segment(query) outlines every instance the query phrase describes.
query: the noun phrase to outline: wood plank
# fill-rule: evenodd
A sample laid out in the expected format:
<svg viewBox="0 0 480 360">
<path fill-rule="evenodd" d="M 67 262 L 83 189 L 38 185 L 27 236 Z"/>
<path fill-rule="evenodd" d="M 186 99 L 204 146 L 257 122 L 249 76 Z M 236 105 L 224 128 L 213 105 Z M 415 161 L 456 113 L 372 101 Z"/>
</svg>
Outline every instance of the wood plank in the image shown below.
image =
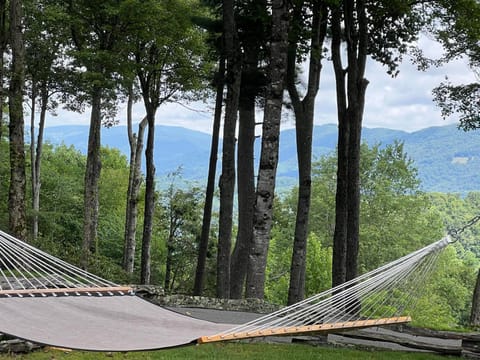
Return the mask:
<svg viewBox="0 0 480 360">
<path fill-rule="evenodd" d="M 0 290 L 0 296 L 7 296 L 30 295 L 37 295 L 60 294 L 67 294 L 78 293 L 82 294 L 87 293 L 98 293 L 121 292 L 129 293 L 134 291 L 131 287 L 123 286 L 119 286 L 115 287 L 91 287 L 69 288 L 63 288 L 31 289 L 3 290 Z"/>
<path fill-rule="evenodd" d="M 249 338 L 269 336 L 283 336 L 297 334 L 303 334 L 321 332 L 332 332 L 360 328 L 410 322 L 411 318 L 407 315 L 402 317 L 385 318 L 379 319 L 361 320 L 322 324 L 298 326 L 292 327 L 285 327 L 273 328 L 228 334 L 219 334 L 211 336 L 204 336 L 197 339 L 197 342 L 201 344 L 203 343 L 245 339 Z"/>
</svg>

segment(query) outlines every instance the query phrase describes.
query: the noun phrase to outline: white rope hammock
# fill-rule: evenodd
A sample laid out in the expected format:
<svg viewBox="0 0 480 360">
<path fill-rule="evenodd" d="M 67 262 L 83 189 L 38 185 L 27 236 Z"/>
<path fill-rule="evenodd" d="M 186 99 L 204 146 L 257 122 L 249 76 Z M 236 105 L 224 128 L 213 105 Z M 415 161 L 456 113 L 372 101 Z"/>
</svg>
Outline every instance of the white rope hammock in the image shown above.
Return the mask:
<svg viewBox="0 0 480 360">
<path fill-rule="evenodd" d="M 130 287 L 123 287 L 82 270 L 48 254 L 5 233 L 0 232 L 0 331 L 49 345 L 79 349 L 110 351 L 121 351 L 162 348 L 190 343 L 202 343 L 265 336 L 339 331 L 356 328 L 408 322 L 418 296 L 440 253 L 452 241 L 449 236 L 421 249 L 336 287 L 248 323 L 234 327 L 202 321 L 167 311 L 132 296 L 114 296 L 134 293 Z M 76 324 L 72 326 L 68 321 L 69 317 L 75 318 Z M 48 319 L 49 324 L 39 324 L 43 319 Z M 71 335 L 74 327 L 78 333 Z M 133 330 L 132 324 L 138 327 Z M 39 326 L 38 331 L 33 325 Z"/>
<path fill-rule="evenodd" d="M 213 336 L 206 336 L 199 339 L 200 343 L 274 335 L 285 335 L 297 333 L 326 332 L 381 325 L 407 322 L 411 320 L 408 314 L 415 305 L 416 299 L 440 253 L 453 240 L 448 236 L 432 244 L 343 284 L 250 322 L 233 328 Z"/>
</svg>

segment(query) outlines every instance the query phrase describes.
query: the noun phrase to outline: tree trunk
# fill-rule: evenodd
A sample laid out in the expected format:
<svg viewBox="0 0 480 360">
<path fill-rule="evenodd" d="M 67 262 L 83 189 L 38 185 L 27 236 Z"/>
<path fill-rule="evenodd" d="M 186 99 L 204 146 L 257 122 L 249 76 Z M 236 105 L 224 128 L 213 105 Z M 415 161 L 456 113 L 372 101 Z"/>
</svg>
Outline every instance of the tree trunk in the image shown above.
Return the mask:
<svg viewBox="0 0 480 360">
<path fill-rule="evenodd" d="M 130 91 L 127 106 L 127 122 L 128 136 L 130 147 L 130 157 L 129 180 L 127 194 L 126 219 L 125 224 L 124 249 L 123 260 L 123 268 L 127 273 L 132 274 L 134 269 L 136 246 L 136 231 L 138 215 L 138 211 L 139 193 L 142 180 L 141 177 L 141 160 L 143 148 L 144 137 L 144 133 L 147 122 L 146 117 L 140 122 L 137 135 L 134 134 L 132 128 L 132 116 L 133 96 Z"/>
<path fill-rule="evenodd" d="M 470 324 L 471 326 L 476 328 L 480 327 L 480 269 L 477 276 L 477 278 L 473 295 L 470 319 Z"/>
<path fill-rule="evenodd" d="M 220 201 L 219 230 L 217 254 L 217 298 L 228 298 L 230 285 L 230 261 L 233 205 L 235 182 L 235 135 L 240 87 L 241 61 L 234 12 L 234 0 L 223 0 L 224 37 L 227 63 L 227 93 L 223 139 L 222 172 L 220 179 Z"/>
<path fill-rule="evenodd" d="M 8 41 L 8 32 L 6 24 L 7 12 L 7 4 L 6 0 L 0 0 L 0 63 L 0 141 L 2 140 L 4 133 L 3 134 L 4 126 L 4 120 L 3 116 L 4 114 L 3 110 L 5 97 L 4 80 L 4 54 L 6 50 L 6 46 Z M 3 160 L 0 154 L 0 162 Z"/>
<path fill-rule="evenodd" d="M 90 126 L 88 144 L 87 159 L 85 175 L 84 196 L 84 236 L 82 246 L 82 267 L 87 270 L 90 255 L 96 251 L 96 247 L 99 207 L 99 181 L 101 169 L 101 157 L 100 153 L 101 143 L 101 112 L 102 90 L 98 87 L 94 87 L 92 94 L 92 107 L 90 121 Z"/>
<path fill-rule="evenodd" d="M 246 287 L 246 297 L 264 298 L 264 290 L 266 263 L 272 225 L 273 203 L 275 188 L 276 171 L 278 163 L 279 135 L 284 87 L 284 81 L 287 65 L 288 29 L 288 2 L 280 0 L 272 0 L 272 28 L 270 48 L 269 79 L 269 85 L 264 113 L 261 152 L 255 203 L 253 236 L 249 254 Z"/>
<path fill-rule="evenodd" d="M 25 205 L 26 191 L 25 157 L 24 136 L 23 97 L 25 62 L 25 52 L 22 31 L 22 20 L 23 16 L 22 7 L 22 2 L 19 0 L 10 0 L 10 41 L 12 52 L 12 59 L 9 95 L 9 113 L 10 117 L 9 128 L 10 150 L 10 168 L 9 209 L 9 228 L 12 235 L 24 240 L 26 240 L 26 207 Z"/>
<path fill-rule="evenodd" d="M 357 276 L 357 264 L 359 244 L 360 180 L 359 182 L 361 130 L 363 116 L 365 93 L 368 82 L 364 77 L 367 54 L 368 36 L 368 30 L 366 24 L 366 17 L 365 2 L 361 0 L 344 0 L 341 5 L 333 8 L 332 13 L 332 58 L 336 77 L 337 107 L 339 126 L 338 161 L 336 205 L 336 222 L 334 238 L 332 280 L 334 287 Z M 346 42 L 347 70 L 342 69 L 342 62 L 340 44 L 344 37 Z M 342 34 L 341 26 L 342 10 L 345 27 L 345 34 Z M 345 74 L 349 75 L 345 85 Z"/>
<path fill-rule="evenodd" d="M 32 167 L 32 200 L 33 216 L 32 231 L 33 239 L 36 240 L 38 236 L 38 216 L 40 208 L 41 173 L 41 161 L 43 149 L 43 140 L 48 100 L 48 90 L 44 83 L 41 88 L 41 95 L 40 93 L 41 103 L 40 116 L 35 151 L 33 148 L 36 139 L 32 136 Z M 32 116 L 32 129 L 31 131 L 34 135 L 34 116 Z M 32 101 L 32 115 L 34 112 L 34 105 Z"/>
<path fill-rule="evenodd" d="M 359 243 L 360 211 L 360 155 L 361 133 L 361 122 L 358 118 L 358 114 L 349 114 L 350 124 L 348 154 L 348 166 L 347 177 L 348 181 L 347 190 L 347 239 L 346 268 L 345 281 L 349 281 L 357 276 L 358 261 Z"/>
<path fill-rule="evenodd" d="M 171 223 L 170 228 L 170 232 L 167 241 L 167 253 L 166 258 L 165 269 L 164 290 L 168 293 L 170 293 L 173 283 L 171 277 L 173 265 L 173 255 L 174 247 L 173 243 L 174 239 L 173 229 L 173 225 Z"/>
<path fill-rule="evenodd" d="M 310 57 L 307 93 L 301 101 L 296 87 L 297 39 L 293 39 L 289 46 L 287 77 L 287 86 L 293 106 L 295 114 L 297 153 L 299 173 L 299 186 L 293 250 L 291 265 L 288 299 L 288 305 L 303 300 L 305 293 L 305 281 L 308 227 L 311 196 L 311 169 L 314 114 L 314 102 L 319 88 L 321 67 L 321 50 L 326 33 L 327 13 L 326 9 L 320 9 L 318 1 L 313 8 L 312 33 L 310 48 Z M 293 14 L 297 23 L 301 21 L 302 7 Z"/>
<path fill-rule="evenodd" d="M 347 174 L 348 180 L 347 200 L 348 206 L 346 273 L 346 282 L 357 276 L 358 266 L 360 215 L 360 155 L 361 135 L 366 89 L 369 82 L 364 78 L 368 51 L 368 37 L 367 18 L 364 0 L 347 0 L 344 7 L 347 37 L 348 79 L 347 85 L 348 107 L 346 113 L 350 124 L 348 155 L 348 170 Z"/>
<path fill-rule="evenodd" d="M 36 84 L 34 79 L 32 79 L 31 96 L 31 109 L 30 120 L 30 148 L 31 174 L 31 179 L 32 213 L 32 239 L 36 241 L 38 234 L 38 210 L 39 206 L 38 202 L 37 193 L 39 193 L 37 177 L 37 169 L 35 165 L 36 154 L 35 121 L 36 101 L 37 93 L 37 89 Z"/>
<path fill-rule="evenodd" d="M 153 218 L 155 206 L 155 177 L 154 154 L 155 113 L 157 111 L 151 106 L 147 106 L 147 116 L 148 126 L 147 145 L 145 153 L 146 159 L 146 183 L 145 198 L 144 219 L 144 223 L 142 241 L 141 268 L 141 278 L 140 280 L 142 284 L 150 284 L 151 278 L 151 244 L 153 225 Z"/>
<path fill-rule="evenodd" d="M 204 207 L 202 227 L 199 243 L 199 247 L 194 286 L 194 295 L 199 296 L 203 293 L 205 274 L 205 268 L 208 250 L 213 201 L 215 185 L 219 138 L 220 126 L 222 112 L 223 100 L 225 68 L 225 60 L 222 55 L 219 64 L 219 68 L 216 81 L 216 95 L 215 108 L 212 137 L 206 193 Z"/>
<path fill-rule="evenodd" d="M 337 112 L 338 122 L 337 169 L 337 181 L 335 209 L 335 226 L 333 242 L 332 275 L 332 288 L 345 282 L 346 276 L 347 233 L 347 183 L 348 157 L 349 123 L 346 117 L 346 111 L 347 103 L 345 91 L 345 71 L 342 66 L 341 49 L 342 34 L 341 23 L 341 9 L 339 6 L 332 9 L 332 37 L 331 44 L 332 60 L 334 68 L 336 83 Z"/>
<path fill-rule="evenodd" d="M 255 59 L 251 59 L 249 55 L 249 50 L 245 49 L 246 52 L 239 105 L 239 125 L 237 159 L 238 172 L 237 176 L 238 184 L 238 228 L 237 237 L 231 260 L 231 273 L 236 275 L 231 278 L 230 285 L 230 298 L 239 299 L 242 297 L 247 270 L 248 254 L 253 232 L 253 213 L 255 197 L 254 170 L 255 114 L 255 106 L 256 90 L 249 88 L 252 83 L 248 78 L 250 74 L 256 74 L 258 61 L 257 54 L 254 53 Z"/>
</svg>

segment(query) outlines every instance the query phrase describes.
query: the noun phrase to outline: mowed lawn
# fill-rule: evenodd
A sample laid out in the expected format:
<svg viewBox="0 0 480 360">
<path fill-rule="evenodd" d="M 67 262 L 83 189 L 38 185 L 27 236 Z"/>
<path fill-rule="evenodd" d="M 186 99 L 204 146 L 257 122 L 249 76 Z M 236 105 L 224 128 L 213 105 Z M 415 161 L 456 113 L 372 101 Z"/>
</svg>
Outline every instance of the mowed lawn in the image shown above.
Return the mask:
<svg viewBox="0 0 480 360">
<path fill-rule="evenodd" d="M 454 359 L 459 357 L 449 357 L 424 353 L 382 351 L 378 350 L 363 350 L 328 347 L 319 347 L 297 344 L 268 344 L 258 343 L 250 344 L 227 343 L 223 344 L 209 344 L 198 346 L 191 346 L 172 349 L 147 352 L 113 353 L 104 353 L 52 350 L 40 350 L 30 354 L 20 355 L 0 355 L 0 359 L 53 360 L 69 359 L 67 360 L 112 359 L 116 360 L 141 359 L 163 360 L 172 359 L 243 359 L 279 360 L 283 359 L 294 360 L 314 359 L 337 360 L 354 359 L 377 360 L 404 360 L 411 359 L 415 360 Z"/>
</svg>

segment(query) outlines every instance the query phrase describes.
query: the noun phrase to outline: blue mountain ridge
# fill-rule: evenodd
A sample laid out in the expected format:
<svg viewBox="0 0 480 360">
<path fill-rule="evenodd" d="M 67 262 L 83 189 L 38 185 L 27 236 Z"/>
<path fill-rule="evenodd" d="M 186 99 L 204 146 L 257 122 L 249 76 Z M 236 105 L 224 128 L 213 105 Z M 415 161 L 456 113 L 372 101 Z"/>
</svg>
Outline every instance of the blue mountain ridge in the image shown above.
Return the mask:
<svg viewBox="0 0 480 360">
<path fill-rule="evenodd" d="M 363 128 L 362 133 L 362 140 L 371 145 L 379 143 L 383 145 L 391 144 L 396 140 L 403 142 L 405 151 L 417 167 L 423 190 L 427 191 L 465 193 L 472 191 L 480 191 L 480 132 L 466 132 L 457 129 L 455 125 L 432 127 L 409 133 L 404 131 L 381 128 Z M 180 127 L 157 125 L 155 132 L 155 163 L 158 177 L 162 177 L 182 166 L 183 178 L 204 183 L 207 176 L 211 139 L 209 134 Z M 280 141 L 280 157 L 278 167 L 278 189 L 295 186 L 297 171 L 295 129 L 288 129 L 281 132 Z M 45 138 L 50 143 L 71 145 L 86 154 L 88 137 L 88 126 L 74 125 L 46 127 Z M 315 126 L 313 152 L 315 158 L 331 153 L 335 150 L 337 139 L 337 125 L 330 124 Z M 118 149 L 125 155 L 129 155 L 129 149 L 126 126 L 116 126 L 102 129 L 102 145 Z M 256 157 L 258 160 L 260 143 L 256 143 Z M 219 152 L 219 165 L 221 161 L 221 153 Z"/>
</svg>

